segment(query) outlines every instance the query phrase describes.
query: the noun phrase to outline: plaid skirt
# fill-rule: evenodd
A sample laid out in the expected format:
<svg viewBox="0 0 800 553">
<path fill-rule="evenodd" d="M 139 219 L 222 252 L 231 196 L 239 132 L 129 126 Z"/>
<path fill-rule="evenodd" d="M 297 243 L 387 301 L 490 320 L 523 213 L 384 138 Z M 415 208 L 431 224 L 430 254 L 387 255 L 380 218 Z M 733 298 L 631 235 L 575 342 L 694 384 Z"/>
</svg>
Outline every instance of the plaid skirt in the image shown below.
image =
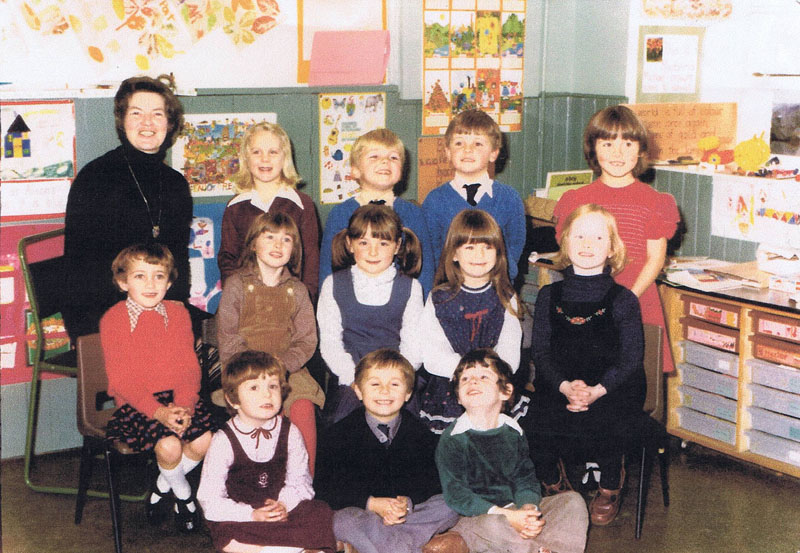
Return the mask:
<svg viewBox="0 0 800 553">
<path fill-rule="evenodd" d="M 114 412 L 108 424 L 106 435 L 108 439 L 124 443 L 136 451 L 151 451 L 160 439 L 169 436 L 179 436 L 156 420 L 149 418 L 128 404 L 124 404 Z M 180 439 L 190 442 L 201 436 L 207 431 L 213 431 L 217 430 L 213 417 L 201 398 L 198 398 L 189 428 Z M 167 390 L 152 394 L 158 402 L 165 406 L 173 402 L 173 390 Z"/>
</svg>

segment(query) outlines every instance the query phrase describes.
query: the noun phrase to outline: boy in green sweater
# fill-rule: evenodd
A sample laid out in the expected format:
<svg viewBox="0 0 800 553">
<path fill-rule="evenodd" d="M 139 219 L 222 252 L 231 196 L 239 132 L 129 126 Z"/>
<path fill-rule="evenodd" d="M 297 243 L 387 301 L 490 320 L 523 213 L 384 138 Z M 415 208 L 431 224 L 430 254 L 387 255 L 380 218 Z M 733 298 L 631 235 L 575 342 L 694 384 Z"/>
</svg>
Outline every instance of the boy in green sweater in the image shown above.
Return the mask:
<svg viewBox="0 0 800 553">
<path fill-rule="evenodd" d="M 507 552 L 512 553 L 582 553 L 585 548 L 588 514 L 584 499 L 577 492 L 567 492 L 543 499 L 529 454 L 527 441 L 519 425 L 501 411 L 515 402 L 510 367 L 490 349 L 479 349 L 465 355 L 457 367 L 452 380 L 460 403 L 467 411 L 445 430 L 437 447 L 436 460 L 445 499 L 450 508 L 463 516 L 455 527 L 440 539 L 454 540 L 453 532 L 461 536 L 471 553 Z"/>
</svg>

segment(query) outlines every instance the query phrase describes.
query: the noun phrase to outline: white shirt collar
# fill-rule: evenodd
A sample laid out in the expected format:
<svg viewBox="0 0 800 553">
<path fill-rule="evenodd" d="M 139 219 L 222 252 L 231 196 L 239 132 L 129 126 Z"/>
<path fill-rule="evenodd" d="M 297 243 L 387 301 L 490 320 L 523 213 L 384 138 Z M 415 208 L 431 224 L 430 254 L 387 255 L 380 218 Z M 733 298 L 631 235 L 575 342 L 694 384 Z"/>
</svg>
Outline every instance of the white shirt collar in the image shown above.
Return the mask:
<svg viewBox="0 0 800 553">
<path fill-rule="evenodd" d="M 377 287 L 393 281 L 397 273 L 396 267 L 392 264 L 383 272 L 376 276 L 370 276 L 355 265 L 352 265 L 351 270 L 354 286 L 356 288 L 360 288 Z"/>
<path fill-rule="evenodd" d="M 463 413 L 455 422 L 451 435 L 456 435 L 471 430 L 482 431 L 479 429 L 475 428 L 467 413 Z M 523 435 L 523 431 L 517 422 L 507 415 L 502 413 L 498 416 L 498 422 L 495 428 L 499 428 L 506 425 L 517 431 L 521 435 Z"/>
<path fill-rule="evenodd" d="M 268 212 L 272 202 L 276 198 L 280 197 L 291 201 L 303 210 L 302 201 L 296 189 L 286 186 L 282 186 L 270 202 L 264 202 L 255 190 L 251 190 L 241 193 L 232 199 L 228 205 L 232 205 L 249 200 L 251 204 L 265 212 Z"/>
<path fill-rule="evenodd" d="M 456 175 L 450 182 L 451 187 L 463 198 L 466 200 L 467 196 L 467 191 L 462 187 L 466 184 L 478 183 L 481 185 L 478 189 L 475 196 L 475 201 L 479 202 L 481 198 L 484 194 L 488 194 L 490 198 L 493 197 L 493 180 L 486 171 L 479 179 L 473 180 L 466 180 Z"/>
</svg>

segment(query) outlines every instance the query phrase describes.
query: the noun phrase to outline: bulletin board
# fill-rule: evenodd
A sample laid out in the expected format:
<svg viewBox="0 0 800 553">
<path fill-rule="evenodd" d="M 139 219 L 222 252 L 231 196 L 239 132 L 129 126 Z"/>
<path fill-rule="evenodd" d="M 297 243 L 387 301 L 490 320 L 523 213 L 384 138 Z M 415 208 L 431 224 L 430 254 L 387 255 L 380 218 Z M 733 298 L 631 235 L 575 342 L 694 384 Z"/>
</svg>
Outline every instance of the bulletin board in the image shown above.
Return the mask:
<svg viewBox="0 0 800 553">
<path fill-rule="evenodd" d="M 737 105 L 733 103 L 668 103 L 664 104 L 637 104 L 627 105 L 640 117 L 648 132 L 648 149 L 651 162 L 663 162 L 676 159 L 680 156 L 691 156 L 695 160 L 700 160 L 702 153 L 698 146 L 698 140 L 707 136 L 717 136 L 720 140 L 720 149 L 734 148 L 737 138 Z"/>
</svg>

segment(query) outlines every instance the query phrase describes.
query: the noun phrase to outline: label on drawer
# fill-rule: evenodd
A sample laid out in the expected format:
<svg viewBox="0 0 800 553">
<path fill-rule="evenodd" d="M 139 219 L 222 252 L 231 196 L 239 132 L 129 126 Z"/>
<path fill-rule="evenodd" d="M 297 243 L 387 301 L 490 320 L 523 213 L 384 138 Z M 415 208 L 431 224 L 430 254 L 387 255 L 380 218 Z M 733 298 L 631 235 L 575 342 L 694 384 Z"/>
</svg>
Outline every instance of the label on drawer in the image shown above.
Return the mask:
<svg viewBox="0 0 800 553">
<path fill-rule="evenodd" d="M 800 341 L 800 323 L 796 324 L 789 324 L 779 321 L 761 318 L 758 321 L 757 331 L 762 334 L 773 336 L 779 338 L 796 341 Z"/>
<path fill-rule="evenodd" d="M 715 323 L 734 327 L 738 327 L 739 323 L 739 315 L 738 311 L 729 310 L 705 303 L 696 301 L 689 301 L 689 315 Z"/>
<path fill-rule="evenodd" d="M 687 334 L 687 339 L 714 347 L 730 351 L 736 351 L 736 339 L 723 334 L 692 326 L 688 326 L 686 330 Z"/>
</svg>

